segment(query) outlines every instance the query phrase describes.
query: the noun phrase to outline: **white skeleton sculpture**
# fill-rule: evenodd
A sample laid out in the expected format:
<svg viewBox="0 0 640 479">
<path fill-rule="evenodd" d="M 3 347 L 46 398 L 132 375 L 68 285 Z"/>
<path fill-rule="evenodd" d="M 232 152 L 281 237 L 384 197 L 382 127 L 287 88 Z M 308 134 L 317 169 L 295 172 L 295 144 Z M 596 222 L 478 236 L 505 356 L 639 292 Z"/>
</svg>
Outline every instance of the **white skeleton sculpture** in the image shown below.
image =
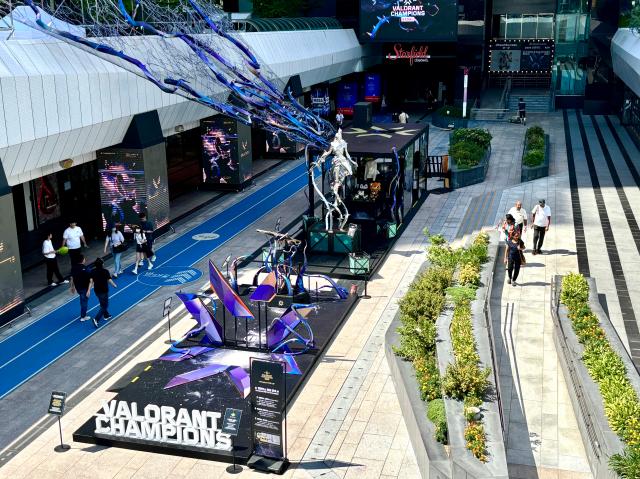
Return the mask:
<svg viewBox="0 0 640 479">
<path fill-rule="evenodd" d="M 330 185 L 333 196 L 333 203 L 329 202 L 313 180 L 314 188 L 319 195 L 327 210 L 325 217 L 325 226 L 328 231 L 333 231 L 333 221 L 335 213 L 339 221 L 338 229 L 343 230 L 349 218 L 349 213 L 345 204 L 341 196 L 341 191 L 347 178 L 353 174 L 353 170 L 352 165 L 357 167 L 357 163 L 351 159 L 347 147 L 347 143 L 342 137 L 342 132 L 340 128 L 331 143 L 330 148 L 321 155 L 316 162 L 311 164 L 311 168 L 318 167 L 322 172 L 322 166 L 329 156 L 333 156 L 330 172 Z"/>
</svg>

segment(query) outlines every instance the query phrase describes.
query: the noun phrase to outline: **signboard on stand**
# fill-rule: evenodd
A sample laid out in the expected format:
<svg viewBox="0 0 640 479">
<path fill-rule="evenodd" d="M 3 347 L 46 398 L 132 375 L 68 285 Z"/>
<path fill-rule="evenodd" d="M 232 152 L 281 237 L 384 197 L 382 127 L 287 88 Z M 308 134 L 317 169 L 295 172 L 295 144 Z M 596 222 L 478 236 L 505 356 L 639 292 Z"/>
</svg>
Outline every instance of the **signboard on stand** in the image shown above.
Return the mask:
<svg viewBox="0 0 640 479">
<path fill-rule="evenodd" d="M 255 455 L 274 460 L 284 460 L 286 456 L 286 439 L 284 431 L 284 423 L 286 411 L 286 394 L 285 371 L 284 366 L 281 362 L 252 359 L 250 368 L 252 413 L 252 438 Z"/>
</svg>

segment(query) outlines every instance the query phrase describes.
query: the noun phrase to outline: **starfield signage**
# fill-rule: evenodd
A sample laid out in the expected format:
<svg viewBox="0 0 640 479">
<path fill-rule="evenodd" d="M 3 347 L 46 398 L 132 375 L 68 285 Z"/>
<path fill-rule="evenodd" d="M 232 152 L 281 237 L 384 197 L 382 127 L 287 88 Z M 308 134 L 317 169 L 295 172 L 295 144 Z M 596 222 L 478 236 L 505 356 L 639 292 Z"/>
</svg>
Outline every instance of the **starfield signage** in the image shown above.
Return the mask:
<svg viewBox="0 0 640 479">
<path fill-rule="evenodd" d="M 220 429 L 222 413 L 196 410 L 178 409 L 168 406 L 160 406 L 149 404 L 140 410 L 135 402 L 129 403 L 125 401 L 112 400 L 102 402 L 102 410 L 95 417 L 95 434 L 106 437 L 121 438 L 166 444 L 185 446 L 192 446 L 215 450 L 231 450 L 231 436 Z"/>
<path fill-rule="evenodd" d="M 392 62 L 397 62 L 397 61 L 413 65 L 416 63 L 425 63 L 429 61 L 430 57 L 428 53 L 429 49 L 428 45 L 407 45 L 400 43 L 393 44 L 393 46 L 391 51 L 386 55 L 386 59 Z"/>
</svg>

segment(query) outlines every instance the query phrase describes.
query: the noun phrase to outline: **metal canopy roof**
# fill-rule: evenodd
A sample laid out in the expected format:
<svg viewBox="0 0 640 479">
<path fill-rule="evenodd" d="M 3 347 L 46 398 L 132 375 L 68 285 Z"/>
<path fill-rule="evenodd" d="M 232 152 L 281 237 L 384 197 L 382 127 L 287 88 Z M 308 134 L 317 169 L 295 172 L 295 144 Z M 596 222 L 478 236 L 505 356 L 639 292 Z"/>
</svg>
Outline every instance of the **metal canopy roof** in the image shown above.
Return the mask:
<svg viewBox="0 0 640 479">
<path fill-rule="evenodd" d="M 236 30 L 250 32 L 284 31 L 303 30 L 317 30 L 340 29 L 344 28 L 335 18 L 327 17 L 301 17 L 297 18 L 254 18 L 243 20 L 234 20 L 233 22 Z"/>
</svg>

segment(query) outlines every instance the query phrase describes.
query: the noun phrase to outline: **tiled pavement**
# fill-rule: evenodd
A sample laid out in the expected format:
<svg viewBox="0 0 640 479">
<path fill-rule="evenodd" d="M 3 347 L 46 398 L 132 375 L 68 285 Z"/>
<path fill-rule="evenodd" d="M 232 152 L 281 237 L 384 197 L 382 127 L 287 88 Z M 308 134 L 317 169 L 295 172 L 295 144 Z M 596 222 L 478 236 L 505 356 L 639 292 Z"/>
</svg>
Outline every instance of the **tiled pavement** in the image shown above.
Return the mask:
<svg viewBox="0 0 640 479">
<path fill-rule="evenodd" d="M 369 287 L 371 298 L 358 304 L 296 400 L 289 414 L 289 453 L 295 467 L 287 472 L 286 477 L 418 477 L 419 473 L 387 368 L 382 345 L 383 335 L 397 307 L 396 299 L 402 296 L 423 261 L 425 241 L 421 231 L 425 226 L 452 239 L 472 220 L 476 226 L 492 226 L 517 197 L 530 207 L 539 196 L 545 197 L 552 209 L 554 222 L 545 245 L 553 254 L 528 258 L 530 263 L 523 272 L 523 286 L 497 288 L 492 299 L 495 329 L 502 333 L 499 343 L 501 385 L 507 416 L 507 446 L 511 477 L 590 477 L 583 449 L 551 338 L 552 329 L 549 314 L 549 283 L 552 275 L 576 269 L 576 263 L 561 114 L 549 114 L 539 119 L 552 135 L 552 177 L 527 184 L 518 185 L 519 164 L 524 128 L 508 124 L 487 124 L 495 136 L 491 168 L 486 182 L 450 194 L 432 195 L 418 213 Z M 110 449 L 74 444 L 71 452 L 60 454 L 52 452 L 58 430 L 52 426 L 0 471 L 0 477 L 189 477 L 206 474 L 210 477 L 225 477 L 224 464 L 115 449 Z M 70 433 L 98 408 L 100 398 L 106 398 L 105 383 L 65 416 L 66 441 L 70 441 Z M 432 153 L 443 147 L 449 133 L 431 129 Z M 158 340 L 132 362 L 156 356 L 166 347 Z M 482 207 L 475 207 L 478 197 L 489 197 Z M 181 321 L 177 329 L 184 331 L 192 322 Z M 499 267 L 495 284 L 501 284 L 503 273 Z M 241 476 L 256 475 L 246 470 Z M 471 204 L 476 212 L 468 215 Z"/>
</svg>

